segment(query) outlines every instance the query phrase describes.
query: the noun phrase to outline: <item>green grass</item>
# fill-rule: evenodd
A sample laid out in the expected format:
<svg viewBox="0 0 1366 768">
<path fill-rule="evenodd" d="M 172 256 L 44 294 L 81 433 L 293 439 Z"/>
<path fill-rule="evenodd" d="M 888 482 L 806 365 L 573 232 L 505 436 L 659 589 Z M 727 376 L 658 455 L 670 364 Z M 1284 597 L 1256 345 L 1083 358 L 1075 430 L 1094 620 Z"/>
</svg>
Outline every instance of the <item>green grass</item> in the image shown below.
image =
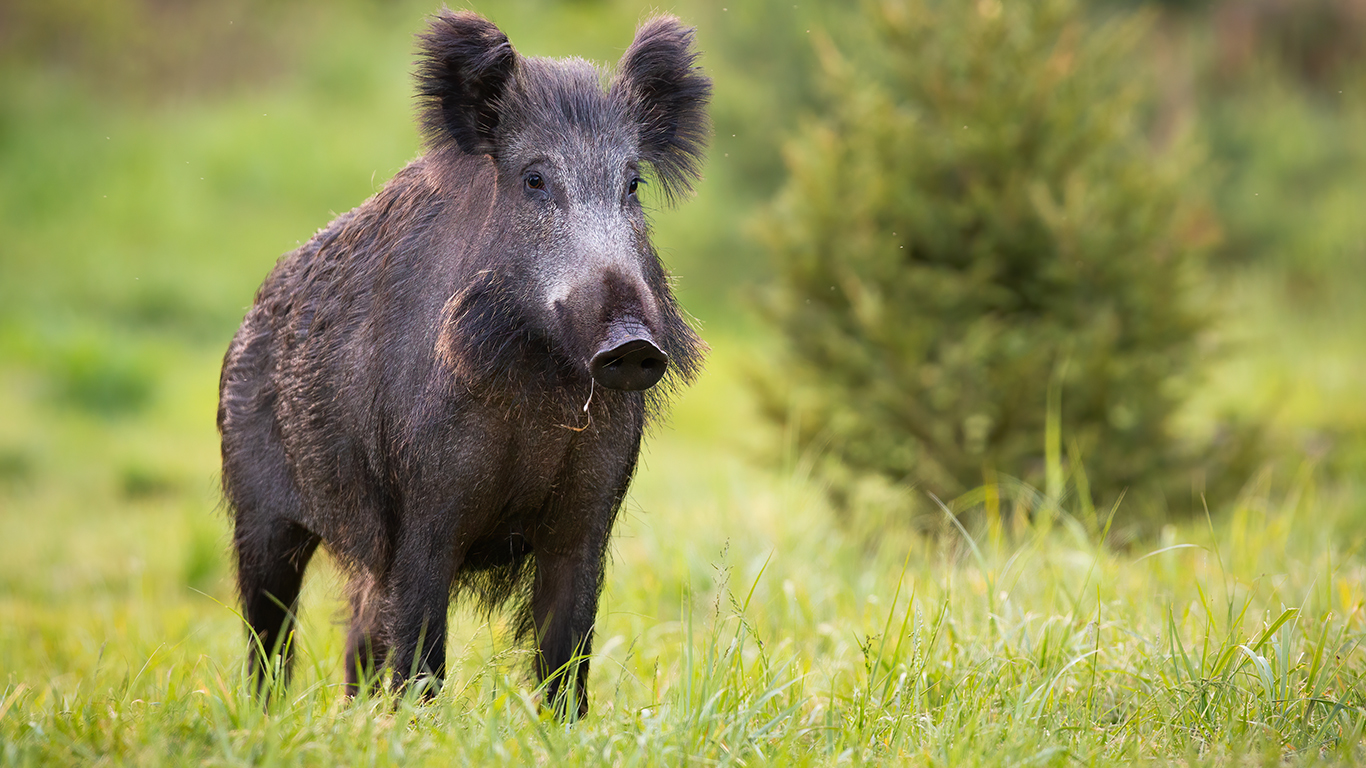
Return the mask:
<svg viewBox="0 0 1366 768">
<path fill-rule="evenodd" d="M 297 677 L 267 712 L 251 699 L 241 671 L 246 639 L 233 602 L 224 520 L 212 484 L 216 451 L 210 418 L 217 361 L 207 354 L 180 358 L 154 412 L 127 424 L 80 412 L 59 417 L 15 408 L 20 382 L 4 382 L 5 430 L 45 435 L 25 479 L 6 480 L 0 562 L 0 757 L 5 764 L 455 764 L 820 764 L 910 759 L 942 764 L 1198 761 L 1362 760 L 1366 712 L 1363 537 L 1350 522 L 1360 496 L 1320 487 L 1307 466 L 1286 495 L 1251 486 L 1226 517 L 1165 528 L 1160 541 L 1123 550 L 1105 547 L 1069 505 L 1018 494 L 968 510 L 971 529 L 935 539 L 839 525 L 802 473 L 802 462 L 770 469 L 743 460 L 761 436 L 740 383 L 747 342 L 720 335 L 709 373 L 677 406 L 672 425 L 654 437 L 617 534 L 599 623 L 588 719 L 569 727 L 539 717 L 525 650 L 511 645 L 502 622 L 455 612 L 447 685 L 435 702 L 347 701 L 340 694 L 344 610 L 337 575 L 328 565 L 314 570 L 306 585 Z"/>
</svg>

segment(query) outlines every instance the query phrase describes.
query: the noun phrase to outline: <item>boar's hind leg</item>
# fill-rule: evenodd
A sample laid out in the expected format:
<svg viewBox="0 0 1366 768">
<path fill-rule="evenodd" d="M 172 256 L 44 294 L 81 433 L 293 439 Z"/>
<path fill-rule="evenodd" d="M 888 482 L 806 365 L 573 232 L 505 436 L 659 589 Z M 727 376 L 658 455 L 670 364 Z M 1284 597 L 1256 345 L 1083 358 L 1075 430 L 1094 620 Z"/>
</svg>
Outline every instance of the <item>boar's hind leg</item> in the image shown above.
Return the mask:
<svg viewBox="0 0 1366 768">
<path fill-rule="evenodd" d="M 355 579 L 350 586 L 352 613 L 345 653 L 346 696 L 351 697 L 358 695 L 362 688 L 371 685 L 388 652 L 380 626 L 383 597 L 372 578 L 367 574 Z"/>
<path fill-rule="evenodd" d="M 251 643 L 252 668 L 258 691 L 265 689 L 273 660 L 278 653 L 281 661 L 279 682 L 286 682 L 293 651 L 292 637 L 304 571 L 319 542 L 318 537 L 298 524 L 280 517 L 266 520 L 251 520 L 239 510 L 234 542 L 238 557 L 238 581 L 246 619 L 253 635 Z"/>
<path fill-rule="evenodd" d="M 264 690 L 275 655 L 280 654 L 280 684 L 287 673 L 293 650 L 290 640 L 304 571 L 319 543 L 319 537 L 298 523 L 303 501 L 290 473 L 273 412 L 274 396 L 263 380 L 270 361 L 263 351 L 270 338 L 256 330 L 257 310 L 253 311 L 234 340 L 224 365 L 218 421 L 222 439 L 224 493 L 233 511 L 239 594 L 250 633 L 249 653 L 258 691 Z"/>
</svg>

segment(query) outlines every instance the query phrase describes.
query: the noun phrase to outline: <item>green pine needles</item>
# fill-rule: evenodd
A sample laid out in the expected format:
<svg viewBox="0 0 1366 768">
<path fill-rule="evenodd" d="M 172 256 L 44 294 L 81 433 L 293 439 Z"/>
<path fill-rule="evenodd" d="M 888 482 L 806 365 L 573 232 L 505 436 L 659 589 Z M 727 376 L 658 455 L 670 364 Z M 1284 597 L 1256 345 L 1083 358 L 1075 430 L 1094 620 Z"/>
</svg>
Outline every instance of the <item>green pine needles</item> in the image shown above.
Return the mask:
<svg viewBox="0 0 1366 768">
<path fill-rule="evenodd" d="M 1219 228 L 1192 188 L 1189 153 L 1157 150 L 1140 117 L 1151 100 L 1130 55 L 1147 25 L 1131 19 L 1090 27 L 1073 0 L 1021 3 L 910 0 L 866 5 L 860 20 L 861 41 L 846 60 L 827 42 L 816 40 L 830 87 L 828 107 L 786 150 L 790 179 L 760 227 L 776 262 L 776 280 L 764 307 L 787 341 L 780 386 L 761 385 L 769 414 L 786 422 L 841 507 L 931 509 L 922 489 L 948 499 L 1007 475 L 1061 494 L 1053 468 L 1085 465 L 1089 477 L 1075 477 L 1072 488 L 1106 506 L 1124 492 L 1189 489 L 1193 452 L 1174 436 L 1171 422 L 1197 376 L 1198 338 L 1209 319 L 1192 298 L 1193 280 Z"/>
</svg>

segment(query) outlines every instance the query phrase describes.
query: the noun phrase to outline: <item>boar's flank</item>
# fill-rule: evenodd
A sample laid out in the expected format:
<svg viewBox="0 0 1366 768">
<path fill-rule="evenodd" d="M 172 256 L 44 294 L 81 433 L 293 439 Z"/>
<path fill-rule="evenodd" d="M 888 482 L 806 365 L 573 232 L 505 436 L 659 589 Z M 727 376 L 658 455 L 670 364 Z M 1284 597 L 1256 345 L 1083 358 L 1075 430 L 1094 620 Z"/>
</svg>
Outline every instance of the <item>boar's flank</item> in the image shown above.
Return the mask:
<svg viewBox="0 0 1366 768">
<path fill-rule="evenodd" d="M 219 414 L 225 495 L 232 509 L 240 595 L 251 632 L 258 685 L 277 653 L 286 665 L 301 579 L 312 554 L 322 542 L 350 573 L 351 622 L 346 651 L 347 690 L 353 693 L 386 668 L 395 687 L 417 682 L 433 693 L 444 675 L 447 609 L 452 596 L 469 593 L 490 611 L 513 598 L 519 635 L 537 642 L 535 673 L 560 716 L 586 712 L 587 665 L 610 532 L 636 464 L 644 426 L 669 392 L 696 376 L 705 347 L 685 322 L 655 251 L 637 193 L 647 174 L 674 200 L 697 176 L 705 143 L 710 82 L 697 65 L 692 30 L 669 16 L 645 22 L 610 78 L 590 62 L 522 57 L 493 24 L 473 14 L 443 11 L 419 38 L 418 92 L 427 151 L 360 207 L 338 218 L 274 267 L 229 347 L 221 374 Z"/>
</svg>

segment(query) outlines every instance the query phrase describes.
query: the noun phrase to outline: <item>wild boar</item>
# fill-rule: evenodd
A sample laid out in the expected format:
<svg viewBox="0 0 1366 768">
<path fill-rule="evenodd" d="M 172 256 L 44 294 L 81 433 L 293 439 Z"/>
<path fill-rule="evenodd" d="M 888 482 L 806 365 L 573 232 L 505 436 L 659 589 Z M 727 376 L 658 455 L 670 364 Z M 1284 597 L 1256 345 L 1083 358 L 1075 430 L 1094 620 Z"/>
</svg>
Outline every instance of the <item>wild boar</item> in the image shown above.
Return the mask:
<svg viewBox="0 0 1366 768">
<path fill-rule="evenodd" d="M 586 61 L 522 57 L 495 25 L 471 13 L 442 11 L 419 38 L 417 84 L 426 151 L 359 207 L 339 217 L 275 265 L 228 348 L 221 375 L 217 424 L 221 435 L 224 493 L 233 517 L 239 591 L 249 628 L 264 653 L 252 653 L 258 682 L 279 653 L 286 668 L 302 576 L 320 542 L 350 575 L 351 623 L 347 642 L 346 681 L 350 694 L 384 670 L 398 688 L 419 680 L 430 696 L 444 677 L 448 605 L 466 595 L 490 611 L 512 602 L 518 638 L 532 638 L 546 702 L 562 716 L 587 712 L 587 667 L 611 530 L 636 466 L 644 429 L 668 395 L 697 375 L 705 349 L 671 294 L 668 274 L 654 249 L 639 194 L 648 179 L 672 202 L 697 180 L 707 137 L 711 82 L 698 65 L 693 30 L 668 15 L 645 22 L 611 74 Z"/>
</svg>

